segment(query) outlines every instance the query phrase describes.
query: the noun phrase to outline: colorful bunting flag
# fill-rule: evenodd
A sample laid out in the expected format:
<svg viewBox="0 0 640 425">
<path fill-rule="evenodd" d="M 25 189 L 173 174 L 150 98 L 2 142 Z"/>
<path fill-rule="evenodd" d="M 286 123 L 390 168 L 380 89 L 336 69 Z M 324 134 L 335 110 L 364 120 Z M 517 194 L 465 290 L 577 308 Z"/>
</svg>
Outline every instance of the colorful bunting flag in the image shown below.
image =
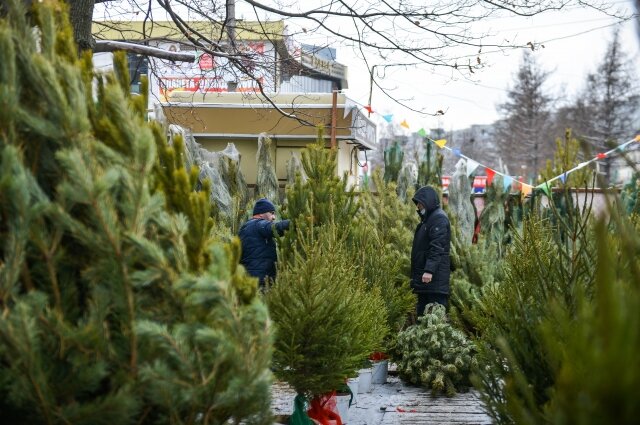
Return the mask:
<svg viewBox="0 0 640 425">
<path fill-rule="evenodd" d="M 607 155 L 605 154 L 607 153 L 597 153 L 596 158 L 599 159 L 605 159 Z"/>
<path fill-rule="evenodd" d="M 551 195 L 551 190 L 550 186 L 548 182 L 545 182 L 535 187 L 537 188 L 534 189 L 540 190 L 548 196 L 546 197 L 550 197 Z"/>
<path fill-rule="evenodd" d="M 523 198 L 532 193 L 533 187 L 530 185 L 523 183 L 521 183 L 521 188 L 522 186 L 521 193 Z"/>
<path fill-rule="evenodd" d="M 566 172 L 564 173 L 563 174 L 559 176 L 559 178 L 563 184 L 566 182 L 567 173 Z"/>
<path fill-rule="evenodd" d="M 513 180 L 514 179 L 510 176 L 506 176 L 506 174 L 503 178 L 503 189 L 506 190 L 510 190 Z"/>
<path fill-rule="evenodd" d="M 446 139 L 438 139 L 440 140 L 435 140 L 434 143 L 441 148 L 444 148 L 447 142 Z"/>
<path fill-rule="evenodd" d="M 466 164 L 466 166 L 467 176 L 471 175 L 475 170 L 478 166 L 480 164 L 476 161 L 468 158 Z"/>
<path fill-rule="evenodd" d="M 490 186 L 492 182 L 496 172 L 492 169 L 487 167 L 485 167 L 487 176 L 486 186 Z"/>
<path fill-rule="evenodd" d="M 344 110 L 343 114 L 343 118 L 346 118 L 349 113 L 355 108 L 357 107 L 357 104 L 355 102 L 348 98 L 345 98 Z"/>
<path fill-rule="evenodd" d="M 458 157 L 461 157 L 461 152 L 459 148 L 452 148 L 452 152 Z"/>
<path fill-rule="evenodd" d="M 640 142 L 640 134 L 638 135 L 636 135 L 634 139 L 636 142 Z"/>
<path fill-rule="evenodd" d="M 407 119 L 403 120 L 400 124 L 400 126 L 404 127 L 405 128 L 409 129 L 409 125 L 406 120 Z"/>
<path fill-rule="evenodd" d="M 393 114 L 389 114 L 387 115 L 383 115 L 383 117 L 387 123 L 391 123 L 393 116 Z"/>
<path fill-rule="evenodd" d="M 427 137 L 427 134 L 424 128 L 421 128 L 421 129 L 417 131 L 417 134 L 422 137 L 424 138 Z"/>
<path fill-rule="evenodd" d="M 365 108 L 365 110 L 367 110 L 369 114 L 375 113 L 374 112 L 371 106 L 372 105 L 367 105 L 363 108 Z"/>
</svg>

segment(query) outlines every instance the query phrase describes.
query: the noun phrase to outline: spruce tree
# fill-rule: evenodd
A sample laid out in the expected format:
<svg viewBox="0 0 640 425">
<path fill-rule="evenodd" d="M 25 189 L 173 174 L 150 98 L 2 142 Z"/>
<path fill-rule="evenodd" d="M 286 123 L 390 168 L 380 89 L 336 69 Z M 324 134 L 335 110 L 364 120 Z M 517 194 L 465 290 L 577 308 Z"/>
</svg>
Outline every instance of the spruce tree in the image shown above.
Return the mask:
<svg viewBox="0 0 640 425">
<path fill-rule="evenodd" d="M 63 6 L 50 2 L 35 5 L 32 16 L 39 31 L 33 31 L 23 12 L 14 10 L 9 19 L 0 21 L 0 164 L 0 299 L 4 319 L 0 323 L 0 410 L 5 421 L 17 424 L 102 424 L 155 423 L 180 424 L 241 422 L 269 423 L 270 347 L 266 308 L 250 289 L 252 280 L 238 266 L 239 244 L 214 244 L 204 236 L 209 230 L 207 207 L 200 194 L 192 194 L 192 180 L 177 162 L 165 161 L 159 167 L 156 140 L 166 138 L 158 127 L 144 122 L 146 99 L 129 97 L 125 62 L 116 61 L 116 76 L 94 77 L 90 55 L 79 59 Z M 186 193 L 168 193 L 180 181 Z"/>
</svg>

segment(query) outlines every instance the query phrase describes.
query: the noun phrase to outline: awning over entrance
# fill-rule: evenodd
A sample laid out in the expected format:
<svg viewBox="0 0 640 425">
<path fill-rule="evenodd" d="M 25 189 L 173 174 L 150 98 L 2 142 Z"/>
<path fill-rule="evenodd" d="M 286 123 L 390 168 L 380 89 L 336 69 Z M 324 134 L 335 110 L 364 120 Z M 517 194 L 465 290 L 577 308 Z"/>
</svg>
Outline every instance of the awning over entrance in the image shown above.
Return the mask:
<svg viewBox="0 0 640 425">
<path fill-rule="evenodd" d="M 195 137 L 204 137 L 214 139 L 256 139 L 260 133 L 266 133 L 280 140 L 316 140 L 317 126 L 324 125 L 326 138 L 330 135 L 332 111 L 332 93 L 310 94 L 281 94 L 265 97 L 255 93 L 212 93 L 202 94 L 190 92 L 173 92 L 168 102 L 161 104 L 165 115 L 170 122 L 191 129 Z M 355 145 L 362 150 L 374 149 L 377 144 L 376 125 L 362 112 L 342 94 L 338 94 L 336 109 L 336 138 Z M 280 111 L 290 115 L 285 116 Z"/>
</svg>

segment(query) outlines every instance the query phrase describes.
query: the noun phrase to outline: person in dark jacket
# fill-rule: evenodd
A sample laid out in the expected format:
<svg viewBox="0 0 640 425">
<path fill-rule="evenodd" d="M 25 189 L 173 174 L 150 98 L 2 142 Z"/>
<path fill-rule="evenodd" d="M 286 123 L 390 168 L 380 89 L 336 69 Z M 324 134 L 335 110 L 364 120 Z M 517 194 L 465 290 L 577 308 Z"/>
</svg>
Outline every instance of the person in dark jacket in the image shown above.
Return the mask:
<svg viewBox="0 0 640 425">
<path fill-rule="evenodd" d="M 259 279 L 260 288 L 264 289 L 266 279 L 275 280 L 276 274 L 276 265 L 277 257 L 276 244 L 274 239 L 275 231 L 281 236 L 289 228 L 290 220 L 275 221 L 275 207 L 267 198 L 261 198 L 255 203 L 251 219 L 241 226 L 239 232 L 242 248 L 242 253 L 240 262 L 245 268 L 249 274 Z"/>
<path fill-rule="evenodd" d="M 416 309 L 418 316 L 423 316 L 426 304 L 438 303 L 448 308 L 450 269 L 450 244 L 451 236 L 450 223 L 446 214 L 440 207 L 440 202 L 437 192 L 431 186 L 426 186 L 419 189 L 412 199 L 415 204 L 421 220 L 415 231 L 411 254 L 411 286 L 417 297 Z"/>
</svg>

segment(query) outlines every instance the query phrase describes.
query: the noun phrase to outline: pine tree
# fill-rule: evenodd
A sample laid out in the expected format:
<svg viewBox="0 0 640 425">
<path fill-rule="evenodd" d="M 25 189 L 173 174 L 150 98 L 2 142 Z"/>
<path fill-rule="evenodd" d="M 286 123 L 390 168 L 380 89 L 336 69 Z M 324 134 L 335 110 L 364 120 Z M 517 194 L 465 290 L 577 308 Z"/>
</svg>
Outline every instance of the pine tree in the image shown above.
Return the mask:
<svg viewBox="0 0 640 425">
<path fill-rule="evenodd" d="M 546 170 L 542 173 L 541 180 L 543 182 L 555 177 L 559 176 L 573 168 L 580 162 L 583 156 L 581 150 L 580 142 L 574 137 L 571 129 L 567 129 L 563 140 L 559 139 L 556 140 L 556 149 L 552 160 L 547 160 Z M 587 168 L 576 170 L 554 182 L 553 184 L 554 188 L 559 186 L 576 188 L 589 186 L 593 180 L 593 171 Z"/>
<path fill-rule="evenodd" d="M 385 184 L 382 175 L 378 170 L 371 176 L 378 193 L 365 192 L 360 194 L 362 201 L 362 208 L 353 222 L 349 244 L 351 256 L 354 263 L 360 266 L 368 288 L 380 291 L 385 304 L 386 322 L 390 331 L 384 342 L 384 350 L 388 355 L 395 356 L 397 335 L 404 327 L 410 312 L 415 309 L 415 298 L 408 284 L 410 261 L 409 257 L 414 228 L 418 218 L 411 201 L 403 201 L 396 193 L 393 183 Z"/>
<path fill-rule="evenodd" d="M 266 306 L 255 296 L 253 281 L 238 266 L 239 244 L 213 244 L 205 238 L 190 239 L 190 232 L 207 234 L 209 220 L 200 194 L 191 195 L 192 182 L 184 170 L 163 175 L 184 182 L 187 194 L 165 194 L 162 171 L 182 168 L 177 162 L 166 161 L 164 170 L 159 168 L 155 139 L 162 136 L 159 128 L 144 122 L 146 99 L 129 97 L 124 61 L 116 61 L 117 76 L 94 77 L 90 56 L 79 58 L 63 8 L 52 2 L 37 4 L 32 15 L 40 32 L 34 32 L 21 11 L 12 11 L 10 19 L 0 21 L 0 124 L 0 303 L 4 314 L 0 326 L 0 410 L 5 422 L 17 424 L 103 424 L 154 423 L 181 424 L 238 422 L 269 423 L 270 347 Z"/>
<path fill-rule="evenodd" d="M 347 378 L 355 373 L 372 352 L 380 349 L 381 343 L 387 331 L 383 301 L 377 288 L 367 288 L 362 270 L 351 258 L 344 234 L 332 221 L 316 229 L 309 229 L 306 235 L 298 228 L 298 243 L 295 254 L 288 262 L 281 262 L 277 284 L 267 293 L 267 303 L 276 328 L 274 360 L 273 364 L 277 376 L 289 383 L 298 393 L 310 398 L 318 397 L 342 386 Z"/>
<path fill-rule="evenodd" d="M 306 180 L 302 180 L 302 174 L 297 175 L 293 185 L 288 186 L 286 190 L 286 205 L 284 213 L 304 235 L 313 228 L 332 222 L 344 232 L 349 232 L 352 219 L 358 212 L 360 205 L 354 194 L 354 188 L 347 189 L 347 179 L 337 175 L 337 153 L 335 149 L 327 149 L 325 145 L 323 128 L 319 128 L 316 143 L 310 145 L 302 151 L 301 160 Z M 294 252 L 298 236 L 298 232 L 287 232 L 283 238 L 283 247 L 280 251 L 281 257 L 286 259 L 289 254 Z"/>
</svg>

